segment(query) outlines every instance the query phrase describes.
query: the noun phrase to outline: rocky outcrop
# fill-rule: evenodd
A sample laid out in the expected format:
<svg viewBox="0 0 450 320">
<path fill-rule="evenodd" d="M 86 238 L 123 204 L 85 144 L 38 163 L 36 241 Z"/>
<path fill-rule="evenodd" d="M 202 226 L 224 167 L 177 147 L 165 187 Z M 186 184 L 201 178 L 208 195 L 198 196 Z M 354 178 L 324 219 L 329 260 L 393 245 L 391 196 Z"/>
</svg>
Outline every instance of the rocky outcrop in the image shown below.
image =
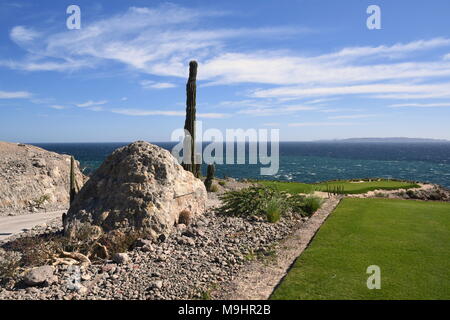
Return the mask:
<svg viewBox="0 0 450 320">
<path fill-rule="evenodd" d="M 69 187 L 70 165 L 70 156 L 47 151 L 34 146 L 21 144 L 0 142 L 0 215 L 14 214 L 28 212 L 34 212 L 40 210 L 58 210 L 67 209 L 69 205 Z M 77 183 L 80 187 L 83 185 L 84 177 L 77 162 L 75 170 Z"/>
<path fill-rule="evenodd" d="M 186 171 L 177 162 L 170 152 L 159 147 L 145 142 L 139 141 L 118 149 L 111 154 L 94 174 L 77 195 L 64 220 L 64 226 L 65 234 L 71 237 L 81 233 L 88 234 L 90 229 L 95 234 L 117 230 L 126 232 L 131 230 L 144 232 L 154 238 L 169 234 L 183 211 L 189 212 L 192 217 L 198 216 L 204 212 L 207 198 L 207 193 L 203 183 L 190 172 Z"/>
</svg>

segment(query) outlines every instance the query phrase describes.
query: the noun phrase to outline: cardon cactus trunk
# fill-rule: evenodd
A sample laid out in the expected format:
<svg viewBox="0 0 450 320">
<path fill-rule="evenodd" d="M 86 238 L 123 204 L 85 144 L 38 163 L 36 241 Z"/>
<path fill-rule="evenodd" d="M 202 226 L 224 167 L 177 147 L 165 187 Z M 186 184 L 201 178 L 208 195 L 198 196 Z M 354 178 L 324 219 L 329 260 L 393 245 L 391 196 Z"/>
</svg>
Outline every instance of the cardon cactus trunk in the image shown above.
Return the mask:
<svg viewBox="0 0 450 320">
<path fill-rule="evenodd" d="M 205 183 L 205 188 L 206 186 L 207 191 L 211 191 L 212 182 L 214 178 L 215 171 L 215 167 L 214 164 L 209 164 L 207 168 L 207 176 L 204 183 Z"/>
<path fill-rule="evenodd" d="M 199 177 L 199 166 L 195 166 L 195 159 L 196 155 L 195 148 L 195 132 L 196 110 L 196 85 L 197 69 L 198 65 L 196 61 L 190 61 L 189 66 L 189 78 L 186 87 L 187 100 L 186 101 L 186 117 L 185 122 L 184 129 L 188 131 L 191 137 L 190 142 L 190 163 L 183 163 L 184 169 L 193 173 L 195 177 Z"/>
<path fill-rule="evenodd" d="M 77 192 L 77 187 L 75 173 L 75 161 L 73 156 L 71 156 L 70 165 L 70 195 L 69 193 L 70 199 L 70 204 L 72 203 L 74 199 Z"/>
</svg>

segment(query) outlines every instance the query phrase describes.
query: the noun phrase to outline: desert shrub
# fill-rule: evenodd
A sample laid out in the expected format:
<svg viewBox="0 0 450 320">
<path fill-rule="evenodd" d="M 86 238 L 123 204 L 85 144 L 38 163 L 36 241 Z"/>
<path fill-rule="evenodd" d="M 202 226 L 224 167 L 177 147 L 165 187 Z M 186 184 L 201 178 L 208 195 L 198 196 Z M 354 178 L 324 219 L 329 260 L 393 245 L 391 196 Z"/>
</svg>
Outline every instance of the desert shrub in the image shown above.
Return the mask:
<svg viewBox="0 0 450 320">
<path fill-rule="evenodd" d="M 302 208 L 302 213 L 303 211 L 304 215 L 309 216 L 316 212 L 321 206 L 322 204 L 322 199 L 317 197 L 311 196 L 309 196 L 304 199 L 304 200 Z"/>
<path fill-rule="evenodd" d="M 417 196 L 415 191 L 411 190 L 407 190 L 406 193 L 407 194 L 409 198 L 415 199 Z"/>
<path fill-rule="evenodd" d="M 273 198 L 269 200 L 266 210 L 266 215 L 268 222 L 272 223 L 276 223 L 280 220 L 282 208 L 282 204 L 280 203 L 279 199 Z"/>
<path fill-rule="evenodd" d="M 132 248 L 137 239 L 144 237 L 142 233 L 137 231 L 122 232 L 120 231 L 112 231 L 105 234 L 98 240 L 98 243 L 106 247 L 108 253 L 112 258 L 113 254 L 126 252 Z"/>
<path fill-rule="evenodd" d="M 33 200 L 33 205 L 38 208 L 41 208 L 42 210 L 42 205 L 46 203 L 46 202 L 50 200 L 50 196 L 46 194 L 45 194 L 40 197 L 36 199 Z"/>
<path fill-rule="evenodd" d="M 205 291 L 201 291 L 200 295 L 200 299 L 203 300 L 211 300 L 212 298 L 211 299 L 211 294 L 209 290 L 203 290 Z"/>
<path fill-rule="evenodd" d="M 287 198 L 287 204 L 289 208 L 290 208 L 292 212 L 302 214 L 303 212 L 303 208 L 306 196 L 298 194 L 296 194 Z"/>
<path fill-rule="evenodd" d="M 2 249 L 0 249 L 0 283 L 9 279 L 10 279 L 14 278 L 20 265 L 21 256 L 20 253 L 13 251 L 6 251 Z"/>
<path fill-rule="evenodd" d="M 212 184 L 214 185 L 211 185 L 210 190 L 210 192 L 217 192 L 218 190 L 218 186 L 216 184 Z"/>
<path fill-rule="evenodd" d="M 247 188 L 235 191 L 229 191 L 219 197 L 222 201 L 222 205 L 218 210 L 222 213 L 230 215 L 245 217 L 255 215 L 261 215 L 266 216 L 269 221 L 278 220 L 277 216 L 287 212 L 292 212 L 300 214 L 303 216 L 309 216 L 319 209 L 323 201 L 320 198 L 311 196 L 306 197 L 302 195 L 290 195 L 286 193 L 269 186 L 253 186 Z"/>
<path fill-rule="evenodd" d="M 219 181 L 219 183 L 218 181 L 219 185 L 224 186 L 226 185 L 226 182 L 224 181 Z"/>
<path fill-rule="evenodd" d="M 220 196 L 220 200 L 222 200 L 223 205 L 219 208 L 219 212 L 230 215 L 239 216 L 265 215 L 268 204 L 270 200 L 276 197 L 280 199 L 284 194 L 271 187 L 263 186 L 252 186 L 244 189 L 227 192 Z"/>
<path fill-rule="evenodd" d="M 8 244 L 9 250 L 15 251 L 21 253 L 20 265 L 27 267 L 41 266 L 49 262 L 60 252 L 65 249 L 64 239 L 60 236 L 49 236 L 47 237 L 23 237 L 15 240 Z"/>
</svg>

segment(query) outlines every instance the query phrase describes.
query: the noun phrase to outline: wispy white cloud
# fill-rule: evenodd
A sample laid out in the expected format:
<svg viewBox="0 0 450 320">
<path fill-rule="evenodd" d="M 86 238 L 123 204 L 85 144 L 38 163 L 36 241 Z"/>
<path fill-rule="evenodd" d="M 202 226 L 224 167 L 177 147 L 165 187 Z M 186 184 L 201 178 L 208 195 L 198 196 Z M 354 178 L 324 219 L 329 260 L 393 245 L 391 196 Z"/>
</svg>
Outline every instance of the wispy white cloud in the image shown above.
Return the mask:
<svg viewBox="0 0 450 320">
<path fill-rule="evenodd" d="M 389 46 L 383 45 L 372 47 L 368 46 L 362 47 L 355 47 L 345 48 L 335 53 L 323 55 L 324 56 L 318 57 L 325 60 L 332 58 L 346 58 L 369 57 L 385 56 L 393 58 L 402 58 L 408 53 L 433 49 L 435 48 L 449 46 L 450 42 L 449 38 L 438 37 L 433 39 L 412 41 L 408 43 L 399 43 Z"/>
<path fill-rule="evenodd" d="M 255 108 L 243 109 L 236 112 L 239 114 L 245 114 L 255 116 L 270 116 L 275 115 L 279 116 L 292 114 L 301 111 L 308 111 L 317 110 L 316 107 L 300 105 L 286 105 L 288 106 L 265 107 Z"/>
<path fill-rule="evenodd" d="M 296 123 L 289 123 L 288 126 L 291 127 L 321 127 L 340 126 L 349 126 L 358 125 L 357 123 L 347 122 L 300 122 Z"/>
<path fill-rule="evenodd" d="M 10 36 L 11 40 L 20 44 L 28 43 L 29 42 L 35 40 L 41 36 L 41 33 L 38 32 L 31 28 L 23 26 L 16 26 L 12 28 L 10 32 Z"/>
<path fill-rule="evenodd" d="M 320 96 L 358 95 L 365 94 L 376 94 L 372 97 L 385 98 L 385 95 L 375 95 L 378 94 L 389 94 L 393 93 L 396 95 L 389 95 L 390 99 L 397 96 L 398 99 L 411 97 L 415 95 L 422 95 L 430 97 L 441 97 L 450 96 L 450 91 L 447 89 L 450 87 L 450 83 L 428 84 L 400 84 L 394 83 L 383 84 L 375 83 L 377 84 L 372 84 L 326 87 L 285 86 L 271 89 L 255 90 L 250 96 L 261 98 L 291 97 L 302 98 Z"/>
<path fill-rule="evenodd" d="M 49 107 L 53 109 L 59 110 L 66 109 L 67 107 L 63 105 L 50 105 Z"/>
<path fill-rule="evenodd" d="M 25 98 L 29 98 L 33 95 L 32 94 L 26 91 L 20 91 L 12 92 L 4 91 L 0 91 L 0 99 L 14 99 Z"/>
<path fill-rule="evenodd" d="M 164 89 L 176 87 L 176 85 L 172 83 L 166 82 L 157 82 L 149 80 L 144 80 L 140 82 L 141 86 L 145 89 Z"/>
<path fill-rule="evenodd" d="M 229 14 L 225 12 L 201 9 L 191 9 L 172 4 L 164 4 L 153 8 L 143 8 L 131 7 L 123 13 L 95 21 L 94 23 L 83 25 L 83 28 L 75 33 L 68 31 L 47 34 L 36 42 L 30 43 L 36 33 L 30 33 L 26 27 L 20 26 L 15 27 L 11 33 L 10 37 L 25 49 L 33 57 L 18 61 L 1 61 L 2 65 L 31 71 L 36 70 L 49 70 L 62 71 L 99 65 L 108 61 L 117 61 L 147 74 L 185 76 L 186 70 L 186 62 L 193 57 L 199 59 L 206 58 L 217 52 L 221 51 L 227 39 L 246 37 L 254 37 L 287 36 L 311 31 L 304 28 L 276 27 L 225 29 L 202 29 L 199 20 Z"/>
<path fill-rule="evenodd" d="M 324 113 L 328 113 L 345 112 L 360 112 L 364 110 L 357 108 L 326 108 L 324 109 L 320 109 L 317 111 Z"/>
<path fill-rule="evenodd" d="M 447 103 L 411 103 L 397 104 L 393 104 L 388 107 L 395 108 L 409 107 L 418 108 L 425 108 L 444 107 L 450 107 L 450 102 L 445 102 Z"/>
<path fill-rule="evenodd" d="M 281 123 L 277 122 L 272 122 L 268 123 L 263 123 L 264 126 L 271 127 L 277 127 L 281 126 Z"/>
<path fill-rule="evenodd" d="M 22 61 L 4 60 L 0 60 L 0 66 L 8 67 L 8 68 L 27 71 L 33 72 L 34 71 L 56 71 L 60 72 L 80 70 L 78 69 L 82 68 L 93 67 L 93 63 L 90 61 L 81 59 L 77 60 L 69 59 L 65 59 L 63 60 L 59 59 L 56 61 L 36 61 L 33 59 L 26 59 Z"/>
<path fill-rule="evenodd" d="M 339 98 L 321 98 L 323 99 L 318 99 L 307 101 L 306 100 L 305 104 L 322 104 L 326 102 L 329 102 L 339 100 Z"/>
<path fill-rule="evenodd" d="M 82 103 L 78 104 L 74 104 L 78 107 L 84 108 L 87 107 L 97 106 L 106 104 L 108 102 L 107 100 L 95 101 L 89 100 L 89 101 Z"/>
<path fill-rule="evenodd" d="M 112 109 L 111 111 L 114 113 L 131 116 L 186 116 L 186 111 L 162 110 L 153 110 L 131 109 Z M 197 113 L 197 117 L 202 118 L 225 118 L 229 116 L 228 114 L 218 113 Z"/>
<path fill-rule="evenodd" d="M 240 41 L 245 38 L 266 37 L 283 37 L 313 32 L 308 28 L 285 26 L 250 28 L 206 28 L 202 22 L 213 17 L 229 14 L 225 12 L 185 8 L 171 3 L 152 8 L 131 7 L 123 13 L 97 20 L 74 33 L 69 31 L 54 33 L 39 31 L 23 26 L 15 26 L 10 33 L 11 39 L 24 49 L 26 54 L 22 60 L 0 59 L 0 66 L 30 71 L 71 71 L 102 66 L 114 61 L 126 66 L 127 70 L 162 77 L 186 77 L 188 60 L 194 58 L 199 61 L 199 79 L 202 85 L 217 85 L 247 83 L 270 85 L 277 87 L 254 90 L 249 94 L 252 99 L 270 98 L 284 100 L 304 98 L 313 98 L 317 101 L 349 95 L 363 95 L 383 99 L 433 98 L 450 96 L 449 90 L 442 90 L 437 87 L 447 85 L 450 74 L 450 57 L 427 55 L 427 59 L 414 59 L 417 54 L 439 48 L 450 47 L 450 38 L 438 37 L 430 39 L 421 39 L 405 43 L 394 43 L 381 45 L 345 47 L 338 50 L 309 55 L 291 50 L 231 50 L 234 41 Z M 140 83 L 146 89 L 163 89 L 175 86 L 173 82 L 145 80 Z M 304 104 L 319 104 L 313 100 Z M 445 84 L 426 84 L 439 81 Z M 254 111 L 262 107 L 254 104 Z"/>
<path fill-rule="evenodd" d="M 327 118 L 329 119 L 360 119 L 371 118 L 381 116 L 378 114 L 356 114 L 354 115 L 347 115 L 331 116 Z"/>
</svg>

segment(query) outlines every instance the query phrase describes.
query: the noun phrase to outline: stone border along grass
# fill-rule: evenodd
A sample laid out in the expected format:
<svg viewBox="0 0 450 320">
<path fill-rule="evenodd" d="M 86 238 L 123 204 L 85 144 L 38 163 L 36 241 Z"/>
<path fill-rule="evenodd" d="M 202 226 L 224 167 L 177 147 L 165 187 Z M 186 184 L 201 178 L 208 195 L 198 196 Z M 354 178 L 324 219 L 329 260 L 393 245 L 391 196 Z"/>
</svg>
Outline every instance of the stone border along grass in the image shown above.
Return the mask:
<svg viewBox="0 0 450 320">
<path fill-rule="evenodd" d="M 246 267 L 245 271 L 237 275 L 232 281 L 214 289 L 211 293 L 212 299 L 229 300 L 264 300 L 269 299 L 272 293 L 288 272 L 295 261 L 307 247 L 321 226 L 341 201 L 342 196 L 335 196 L 326 199 L 321 208 L 309 218 L 307 222 L 303 224 L 290 235 L 279 243 L 276 247 L 276 253 L 271 257 L 273 261 L 268 261 L 267 258 L 262 260 L 256 260 L 251 264 Z"/>
</svg>

